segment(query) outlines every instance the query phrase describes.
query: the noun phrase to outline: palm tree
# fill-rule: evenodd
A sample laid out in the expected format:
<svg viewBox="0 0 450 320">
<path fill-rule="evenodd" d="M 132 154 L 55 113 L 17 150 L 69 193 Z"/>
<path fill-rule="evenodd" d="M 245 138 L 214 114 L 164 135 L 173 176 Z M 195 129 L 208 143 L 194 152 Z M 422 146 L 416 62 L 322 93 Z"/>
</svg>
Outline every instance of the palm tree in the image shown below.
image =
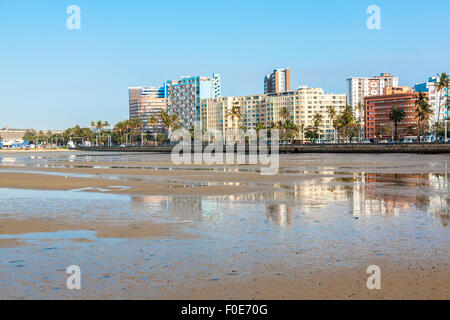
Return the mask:
<svg viewBox="0 0 450 320">
<path fill-rule="evenodd" d="M 359 114 L 359 118 L 358 120 L 360 133 L 358 134 L 361 134 L 362 130 L 363 117 L 364 111 L 364 104 L 361 102 L 359 102 L 356 107 L 356 111 L 357 110 Z"/>
<path fill-rule="evenodd" d="M 174 128 L 174 126 L 178 125 L 179 119 L 178 115 L 174 113 L 173 114 L 169 114 L 167 111 L 163 110 L 161 110 L 159 117 L 161 121 L 162 125 L 166 132 L 168 136 L 170 135 L 170 131 Z"/>
<path fill-rule="evenodd" d="M 104 127 L 104 122 L 100 120 L 98 120 L 95 127 L 96 127 L 97 130 L 98 128 L 99 135 L 98 133 L 99 139 L 100 140 L 101 140 L 102 134 L 102 130 Z"/>
<path fill-rule="evenodd" d="M 100 120 L 98 120 L 95 127 L 99 130 L 101 136 L 101 132 L 104 126 L 104 122 Z"/>
<path fill-rule="evenodd" d="M 166 110 L 161 110 L 159 116 L 161 122 L 163 127 L 164 128 L 166 132 L 168 132 L 170 127 L 172 124 L 172 120 L 170 116 Z"/>
<path fill-rule="evenodd" d="M 119 135 L 120 136 L 119 143 L 123 143 L 124 142 L 123 139 L 124 134 L 126 131 L 127 130 L 126 123 L 127 120 L 123 121 L 121 121 L 117 123 L 116 124 L 114 127 L 113 132 Z"/>
<path fill-rule="evenodd" d="M 290 119 L 291 115 L 287 107 L 282 107 L 279 112 L 279 116 L 283 121 L 284 119 L 284 122 L 288 121 Z"/>
<path fill-rule="evenodd" d="M 241 119 L 242 116 L 240 111 L 239 107 L 235 106 L 231 106 L 233 107 L 227 111 L 227 116 L 232 118 L 232 126 L 233 128 L 237 128 L 238 127 L 237 122 L 235 125 L 235 120 L 237 120 Z"/>
<path fill-rule="evenodd" d="M 439 127 L 440 121 L 441 107 L 442 93 L 446 88 L 448 91 L 449 85 L 449 76 L 444 72 L 439 75 L 437 73 L 438 79 L 435 85 L 435 89 L 439 92 L 438 107 L 437 124 L 438 129 Z M 436 134 L 437 136 L 437 131 Z"/>
<path fill-rule="evenodd" d="M 128 144 L 128 138 L 129 132 L 132 127 L 132 124 L 130 120 L 125 120 L 124 123 L 124 129 L 126 136 L 126 144 Z"/>
<path fill-rule="evenodd" d="M 154 116 L 153 115 L 149 117 L 147 121 L 148 125 L 152 126 L 153 127 L 157 126 L 158 124 L 158 119 Z"/>
<path fill-rule="evenodd" d="M 287 131 L 287 137 L 288 137 L 291 144 L 293 140 L 298 133 L 300 129 L 298 125 L 296 125 L 293 121 L 289 120 L 287 121 L 286 121 L 284 125 Z"/>
<path fill-rule="evenodd" d="M 355 121 L 355 117 L 351 105 L 347 105 L 344 109 L 339 115 L 336 120 L 335 126 L 339 129 L 340 128 L 342 129 L 344 137 L 344 139 L 348 139 L 348 129 L 354 125 Z"/>
<path fill-rule="evenodd" d="M 258 136 L 260 131 L 265 129 L 266 128 L 265 125 L 260 122 L 258 122 L 255 128 L 257 134 Z"/>
<path fill-rule="evenodd" d="M 172 128 L 173 130 L 175 127 L 179 127 L 179 118 L 177 114 L 173 113 L 171 116 Z"/>
<path fill-rule="evenodd" d="M 323 123 L 323 115 L 322 117 L 321 113 L 317 112 L 313 117 L 313 126 L 314 130 L 318 135 L 320 131 L 321 130 L 319 130 Z"/>
<path fill-rule="evenodd" d="M 402 121 L 404 119 L 405 115 L 405 111 L 398 106 L 396 105 L 394 105 L 391 110 L 389 114 L 389 118 L 394 122 L 394 138 L 397 143 L 398 140 L 398 123 Z"/>
<path fill-rule="evenodd" d="M 427 100 L 424 96 L 423 93 L 419 93 L 419 96 L 415 103 L 416 107 L 415 111 L 416 113 L 416 118 L 417 118 L 419 122 L 419 126 L 417 134 L 418 140 L 419 141 L 420 141 L 420 137 L 427 129 L 428 131 L 429 122 L 430 118 L 433 113 L 433 111 L 430 105 Z"/>
<path fill-rule="evenodd" d="M 131 123 L 131 133 L 132 137 L 136 136 L 136 142 L 139 135 L 141 134 L 141 143 L 143 143 L 142 139 L 143 127 L 143 123 L 141 119 L 139 118 L 135 118 L 130 121 Z"/>
<path fill-rule="evenodd" d="M 327 112 L 330 119 L 330 123 L 332 124 L 333 130 L 333 142 L 335 142 L 335 129 L 336 129 L 334 125 L 334 120 L 337 114 L 335 108 L 332 106 L 328 106 L 327 108 Z"/>
<path fill-rule="evenodd" d="M 302 143 L 305 144 L 305 123 L 302 122 L 299 126 L 299 133 L 301 130 L 302 134 Z"/>
<path fill-rule="evenodd" d="M 152 115 L 153 116 L 150 116 L 147 120 L 147 124 L 152 127 L 152 133 L 155 134 L 157 130 L 155 130 L 155 126 L 156 128 L 158 124 L 158 121 L 156 117 Z M 155 139 L 156 141 L 156 136 Z"/>
</svg>

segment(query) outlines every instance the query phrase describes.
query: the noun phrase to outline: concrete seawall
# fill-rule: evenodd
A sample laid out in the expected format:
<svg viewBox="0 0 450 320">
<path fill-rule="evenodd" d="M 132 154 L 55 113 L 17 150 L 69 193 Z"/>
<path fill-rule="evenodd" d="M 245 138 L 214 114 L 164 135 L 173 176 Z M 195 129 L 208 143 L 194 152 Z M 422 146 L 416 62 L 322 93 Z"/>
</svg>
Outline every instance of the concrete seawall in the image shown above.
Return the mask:
<svg viewBox="0 0 450 320">
<path fill-rule="evenodd" d="M 439 154 L 450 153 L 450 143 L 446 144 L 424 143 L 426 144 L 330 144 L 314 145 L 310 144 L 304 145 L 279 145 L 279 153 L 405 153 L 428 154 Z M 76 150 L 89 151 L 118 152 L 137 152 L 170 153 L 174 146 L 156 146 L 134 147 L 125 147 L 121 148 L 117 147 L 94 147 L 82 147 L 76 148 Z"/>
</svg>

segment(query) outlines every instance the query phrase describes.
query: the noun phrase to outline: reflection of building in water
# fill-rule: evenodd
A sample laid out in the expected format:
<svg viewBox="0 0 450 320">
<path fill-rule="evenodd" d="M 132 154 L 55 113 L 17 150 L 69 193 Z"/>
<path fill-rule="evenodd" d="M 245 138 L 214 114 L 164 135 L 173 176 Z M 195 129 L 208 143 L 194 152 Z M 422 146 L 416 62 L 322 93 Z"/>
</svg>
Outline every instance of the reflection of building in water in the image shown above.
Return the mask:
<svg viewBox="0 0 450 320">
<path fill-rule="evenodd" d="M 222 221 L 222 215 L 225 210 L 223 206 L 223 202 L 216 198 L 211 198 L 200 196 L 169 196 L 168 203 L 168 215 L 177 219 L 185 221 L 187 220 L 194 221 L 204 220 L 213 221 Z"/>
<path fill-rule="evenodd" d="M 443 225 L 447 226 L 450 221 L 450 187 L 448 173 L 439 175 L 435 174 L 431 175 L 430 180 L 430 185 L 434 192 L 430 195 L 429 200 L 429 210 L 432 215 L 438 216 L 441 220 Z"/>
<path fill-rule="evenodd" d="M 448 198 L 449 192 L 448 176 L 445 174 L 440 175 L 432 174 L 408 174 L 363 173 L 359 174 L 355 174 L 355 182 L 353 188 L 353 215 L 357 216 L 364 215 L 380 215 L 387 216 L 396 215 L 405 210 L 409 210 L 413 206 L 423 211 L 427 211 L 433 214 L 438 215 L 443 219 L 447 215 L 448 218 L 449 204 Z"/>
<path fill-rule="evenodd" d="M 292 207 L 288 205 L 284 204 L 267 204 L 266 209 L 267 217 L 271 220 L 275 221 L 278 225 L 282 226 L 291 225 L 292 223 Z"/>
<path fill-rule="evenodd" d="M 132 208 L 134 209 L 155 210 L 162 212 L 166 212 L 167 208 L 167 204 L 168 198 L 167 196 L 133 196 L 131 199 Z"/>
<path fill-rule="evenodd" d="M 202 216 L 202 200 L 201 196 L 169 196 L 168 203 L 168 217 L 174 217 L 181 220 L 201 220 Z"/>
<path fill-rule="evenodd" d="M 344 187 L 340 186 L 332 188 L 329 187 L 329 183 L 334 178 L 322 178 L 318 180 L 308 180 L 297 183 L 293 185 L 274 184 L 273 187 L 278 190 L 276 191 L 226 196 L 227 199 L 231 201 L 262 201 L 271 202 L 282 201 L 284 202 L 293 201 L 305 204 L 303 208 L 308 213 L 312 207 L 323 207 L 332 202 L 345 202 L 348 198 L 348 194 Z"/>
<path fill-rule="evenodd" d="M 399 214 L 401 211 L 410 209 L 412 204 L 422 204 L 424 199 L 418 195 L 418 189 L 414 187 L 428 185 L 428 174 L 407 174 L 363 173 L 361 174 L 355 174 L 356 179 L 353 190 L 353 214 L 356 216 L 363 215 L 378 215 L 389 216 Z M 399 193 L 400 187 L 407 188 L 408 193 Z"/>
<path fill-rule="evenodd" d="M 299 195 L 299 198 L 301 198 L 304 205 L 302 209 L 304 213 L 311 213 L 313 209 L 322 208 L 331 203 L 339 202 L 343 202 L 347 201 L 348 197 L 348 192 L 344 186 L 332 186 L 336 179 L 328 177 L 323 177 L 323 178 L 305 181 L 298 185 L 296 185 L 296 191 Z"/>
<path fill-rule="evenodd" d="M 230 211 L 239 210 L 244 202 L 259 202 L 263 211 L 266 202 L 266 216 L 280 225 L 292 225 L 293 208 L 300 206 L 303 213 L 310 213 L 334 203 L 351 201 L 352 214 L 355 216 L 370 215 L 392 216 L 404 211 L 410 210 L 414 207 L 421 211 L 437 216 L 445 226 L 450 221 L 449 210 L 450 202 L 449 182 L 447 174 L 396 174 L 374 173 L 355 173 L 345 177 L 325 177 L 303 181 L 293 185 L 276 184 L 272 186 L 277 190 L 273 191 L 211 197 L 194 196 L 138 197 L 133 197 L 133 205 L 152 213 L 164 217 L 171 217 L 180 220 L 198 220 L 221 221 L 223 215 Z"/>
<path fill-rule="evenodd" d="M 181 221 L 206 220 L 214 220 L 221 219 L 222 213 L 221 203 L 218 201 L 205 199 L 201 196 L 137 196 L 132 198 L 132 208 L 137 209 L 144 210 L 154 215 L 154 216 L 174 218 Z"/>
</svg>

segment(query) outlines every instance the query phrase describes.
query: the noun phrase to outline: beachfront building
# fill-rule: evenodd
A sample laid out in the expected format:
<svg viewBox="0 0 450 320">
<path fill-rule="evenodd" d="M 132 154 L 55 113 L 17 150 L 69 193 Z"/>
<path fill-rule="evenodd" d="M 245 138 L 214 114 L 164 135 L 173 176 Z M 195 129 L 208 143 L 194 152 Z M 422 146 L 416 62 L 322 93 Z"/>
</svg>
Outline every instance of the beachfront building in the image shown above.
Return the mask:
<svg viewBox="0 0 450 320">
<path fill-rule="evenodd" d="M 2 137 L 2 142 L 1 144 L 3 148 L 8 147 L 18 147 L 27 146 L 31 143 L 35 143 L 37 141 L 24 141 L 23 139 L 26 134 L 28 130 L 32 130 L 36 132 L 36 135 L 41 134 L 42 136 L 46 135 L 48 137 L 42 140 L 47 139 L 46 144 L 51 144 L 56 142 L 57 140 L 56 138 L 52 139 L 50 135 L 60 135 L 64 132 L 61 130 L 44 130 L 36 131 L 32 129 L 14 129 L 9 126 L 0 129 L 0 137 Z M 61 142 L 61 140 L 58 141 Z"/>
<path fill-rule="evenodd" d="M 200 100 L 203 99 L 219 97 L 221 96 L 221 80 L 219 74 L 213 74 L 213 77 L 191 76 L 182 77 L 178 80 L 168 80 L 167 85 L 168 100 L 167 103 L 169 112 L 177 114 L 179 118 L 179 124 L 185 128 L 189 128 L 196 124 L 201 124 L 200 117 Z"/>
<path fill-rule="evenodd" d="M 0 137 L 2 137 L 5 142 L 8 141 L 18 141 L 23 142 L 22 138 L 26 133 L 26 129 L 14 129 L 8 126 L 5 127 L 1 129 L 0 130 Z"/>
<path fill-rule="evenodd" d="M 160 87 L 145 86 L 147 87 L 129 87 L 129 116 L 130 120 L 136 119 L 140 119 L 143 125 L 143 129 L 152 131 L 154 133 L 160 133 L 163 129 L 160 123 L 156 125 L 152 124 L 148 121 L 151 116 L 158 118 L 162 110 L 167 110 L 167 88 L 165 84 Z"/>
<path fill-rule="evenodd" d="M 241 127 L 248 129 L 255 129 L 259 123 L 266 128 L 270 128 L 272 124 L 282 120 L 280 117 L 280 112 L 283 107 L 286 107 L 290 113 L 292 121 L 301 128 L 305 128 L 312 127 L 314 115 L 318 113 L 322 115 L 323 123 L 319 128 L 323 138 L 331 141 L 333 138 L 333 127 L 332 122 L 327 111 L 329 106 L 333 106 L 338 114 L 345 109 L 347 99 L 345 94 L 325 94 L 321 88 L 311 88 L 303 87 L 297 90 L 285 92 L 267 94 L 233 97 L 224 97 L 205 99 L 201 100 L 201 118 L 203 128 L 210 130 L 220 130 L 225 134 L 226 129 L 233 129 Z M 232 108 L 239 110 L 239 117 L 233 117 L 231 113 Z M 303 139 L 303 130 L 300 130 L 295 138 L 298 139 Z"/>
<path fill-rule="evenodd" d="M 264 81 L 264 93 L 274 93 L 285 92 L 290 91 L 290 69 L 286 68 L 287 69 L 275 69 L 272 73 L 265 76 Z"/>
<path fill-rule="evenodd" d="M 389 114 L 393 106 L 397 106 L 403 109 L 405 113 L 405 117 L 398 125 L 398 133 L 399 139 L 402 139 L 408 135 L 408 128 L 415 128 L 419 125 L 416 115 L 416 102 L 419 96 L 419 93 L 407 87 L 398 87 L 394 88 L 386 88 L 383 93 L 383 95 L 371 96 L 365 98 L 365 120 L 366 124 L 365 129 L 365 134 L 367 139 L 374 139 L 378 138 L 385 139 L 389 139 L 393 137 L 394 133 L 394 122 L 389 118 Z"/>
<path fill-rule="evenodd" d="M 441 120 L 445 118 L 445 113 L 446 111 L 444 107 L 449 99 L 449 94 L 445 89 L 442 93 L 436 90 L 436 83 L 439 79 L 436 77 L 429 77 L 427 81 L 422 83 L 416 84 L 413 89 L 418 92 L 427 93 L 429 98 L 429 103 L 432 108 L 434 112 L 430 119 L 431 124 L 436 123 L 438 119 L 439 109 L 439 100 L 441 107 L 441 113 L 439 119 Z"/>
<path fill-rule="evenodd" d="M 347 86 L 348 104 L 352 106 L 355 111 L 356 118 L 362 122 L 362 126 L 364 126 L 364 110 L 359 110 L 358 107 L 359 103 L 364 104 L 364 98 L 371 96 L 383 95 L 384 89 L 388 87 L 398 87 L 399 79 L 389 73 L 382 73 L 378 76 L 370 77 L 352 77 L 347 80 Z"/>
</svg>

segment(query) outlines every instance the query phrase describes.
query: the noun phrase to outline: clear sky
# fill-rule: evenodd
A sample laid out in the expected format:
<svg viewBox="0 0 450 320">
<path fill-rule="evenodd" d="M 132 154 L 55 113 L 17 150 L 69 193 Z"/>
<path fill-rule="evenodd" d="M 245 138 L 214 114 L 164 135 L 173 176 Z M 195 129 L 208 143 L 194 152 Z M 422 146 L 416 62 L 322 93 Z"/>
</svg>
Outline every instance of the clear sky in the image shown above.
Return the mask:
<svg viewBox="0 0 450 320">
<path fill-rule="evenodd" d="M 221 73 L 223 95 L 242 95 L 263 93 L 263 76 L 279 67 L 289 67 L 291 71 L 291 87 L 296 88 L 301 85 L 324 88 L 326 92 L 346 93 L 346 79 L 351 76 L 372 76 L 384 72 L 390 72 L 400 77 L 400 85 L 411 86 L 441 72 L 450 71 L 450 44 L 448 23 L 450 15 L 450 0 L 423 1 L 409 0 L 318 0 L 314 1 L 292 0 L 179 0 L 163 1 L 141 0 L 118 1 L 88 0 L 0 0 L 0 127 L 8 125 L 16 128 L 61 129 L 77 124 L 88 125 L 91 120 L 106 120 L 112 123 L 128 117 L 128 87 L 140 85 L 160 85 L 163 81 L 185 75 L 210 75 L 214 72 Z M 66 25 L 67 15 L 66 10 L 69 5 L 78 5 L 81 10 L 81 30 L 67 30 Z M 369 30 L 366 26 L 368 5 L 378 5 L 381 10 L 381 30 Z"/>
</svg>

